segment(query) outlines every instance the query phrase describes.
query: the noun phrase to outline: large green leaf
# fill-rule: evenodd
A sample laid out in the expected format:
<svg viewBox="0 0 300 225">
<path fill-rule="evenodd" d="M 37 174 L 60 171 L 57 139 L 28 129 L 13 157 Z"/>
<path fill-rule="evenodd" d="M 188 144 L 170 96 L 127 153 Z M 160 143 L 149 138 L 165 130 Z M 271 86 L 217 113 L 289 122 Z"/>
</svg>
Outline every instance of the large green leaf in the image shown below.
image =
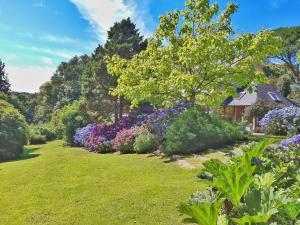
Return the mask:
<svg viewBox="0 0 300 225">
<path fill-rule="evenodd" d="M 184 219 L 183 222 L 186 223 L 194 223 L 202 225 L 217 225 L 218 218 L 221 210 L 224 199 L 223 198 L 211 203 L 203 203 L 196 205 L 185 204 L 183 203 L 178 206 L 179 211 L 183 214 L 184 214 L 190 217 Z"/>
<path fill-rule="evenodd" d="M 283 213 L 284 214 L 290 218 L 292 219 L 296 219 L 297 217 L 300 213 L 300 202 L 290 202 L 288 203 L 287 203 L 283 205 L 279 208 L 279 212 Z"/>
</svg>

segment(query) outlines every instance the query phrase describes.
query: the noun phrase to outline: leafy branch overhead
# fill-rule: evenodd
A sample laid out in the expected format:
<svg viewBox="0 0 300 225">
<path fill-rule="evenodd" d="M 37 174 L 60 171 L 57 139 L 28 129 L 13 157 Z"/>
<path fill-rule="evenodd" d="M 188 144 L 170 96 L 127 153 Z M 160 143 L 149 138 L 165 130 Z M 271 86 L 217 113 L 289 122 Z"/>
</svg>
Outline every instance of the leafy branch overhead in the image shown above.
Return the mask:
<svg viewBox="0 0 300 225">
<path fill-rule="evenodd" d="M 190 101 L 203 104 L 218 104 L 225 97 L 234 93 L 236 87 L 241 86 L 250 87 L 253 81 L 261 83 L 265 81 L 264 75 L 256 69 L 256 65 L 264 61 L 268 56 L 278 54 L 280 47 L 280 38 L 274 37 L 272 32 L 267 29 L 256 34 L 249 34 L 235 35 L 231 23 L 231 18 L 239 6 L 229 2 L 224 12 L 219 12 L 219 5 L 215 3 L 210 5 L 209 0 L 189 0 L 183 10 L 176 10 L 160 17 L 160 23 L 153 37 L 149 39 L 147 49 L 129 60 L 114 56 L 108 60 L 108 69 L 110 73 L 118 77 L 118 85 L 111 93 L 117 96 L 125 96 L 135 106 L 142 101 L 148 101 L 156 105 L 168 106 L 180 101 Z"/>
</svg>

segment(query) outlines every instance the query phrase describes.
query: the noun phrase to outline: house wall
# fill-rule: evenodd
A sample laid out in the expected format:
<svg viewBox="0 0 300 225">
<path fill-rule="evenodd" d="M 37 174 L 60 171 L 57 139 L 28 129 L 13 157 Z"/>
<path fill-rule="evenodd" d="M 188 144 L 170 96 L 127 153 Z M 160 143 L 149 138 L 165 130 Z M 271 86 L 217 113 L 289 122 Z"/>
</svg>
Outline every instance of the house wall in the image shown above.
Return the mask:
<svg viewBox="0 0 300 225">
<path fill-rule="evenodd" d="M 234 106 L 234 110 L 235 112 L 234 117 L 234 121 L 241 121 L 243 117 L 245 110 L 245 106 Z"/>
<path fill-rule="evenodd" d="M 224 116 L 226 118 L 232 121 L 241 121 L 245 111 L 245 106 L 225 106 L 223 107 L 222 108 L 220 114 Z"/>
</svg>

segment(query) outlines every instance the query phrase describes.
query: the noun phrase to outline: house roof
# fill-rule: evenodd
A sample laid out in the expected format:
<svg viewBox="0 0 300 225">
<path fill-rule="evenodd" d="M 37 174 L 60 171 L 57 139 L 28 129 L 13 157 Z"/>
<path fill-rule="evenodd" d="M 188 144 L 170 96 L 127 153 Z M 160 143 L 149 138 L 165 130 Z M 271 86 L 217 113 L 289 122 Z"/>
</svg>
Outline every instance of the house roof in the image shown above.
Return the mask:
<svg viewBox="0 0 300 225">
<path fill-rule="evenodd" d="M 273 85 L 267 84 L 261 84 L 256 86 L 256 90 L 255 90 L 251 93 L 248 91 L 244 91 L 239 93 L 239 96 L 234 98 L 232 97 L 227 98 L 223 103 L 224 106 L 248 106 L 253 104 L 258 101 L 272 102 L 275 103 L 282 104 L 286 106 L 290 106 L 294 105 L 294 103 L 285 97 L 272 86 Z"/>
</svg>

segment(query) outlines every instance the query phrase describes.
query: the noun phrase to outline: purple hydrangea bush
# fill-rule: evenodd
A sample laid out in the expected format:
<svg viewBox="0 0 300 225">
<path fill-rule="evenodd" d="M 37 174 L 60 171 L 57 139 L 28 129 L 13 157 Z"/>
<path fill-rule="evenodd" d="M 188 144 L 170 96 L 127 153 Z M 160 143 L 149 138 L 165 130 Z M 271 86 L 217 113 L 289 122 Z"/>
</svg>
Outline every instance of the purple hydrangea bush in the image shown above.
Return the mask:
<svg viewBox="0 0 300 225">
<path fill-rule="evenodd" d="M 298 150 L 300 150 L 300 134 L 298 134 L 290 138 L 282 140 L 279 146 L 279 147 L 284 149 L 285 148 L 294 148 L 298 147 Z"/>
<path fill-rule="evenodd" d="M 116 122 L 111 124 L 90 124 L 85 127 L 78 129 L 74 136 L 74 142 L 93 152 L 107 152 L 124 149 L 128 149 L 128 145 L 132 146 L 135 137 L 146 129 L 150 130 L 160 142 L 164 139 L 167 129 L 173 121 L 175 117 L 181 114 L 184 110 L 193 106 L 191 103 L 181 103 L 171 108 L 158 110 L 149 105 L 145 105 L 139 108 L 127 116 L 122 118 Z"/>
<path fill-rule="evenodd" d="M 167 129 L 172 123 L 174 121 L 175 117 L 179 115 L 185 110 L 194 106 L 193 105 L 192 103 L 181 103 L 171 108 L 164 109 L 158 110 L 154 110 L 154 112 L 148 115 L 146 115 L 137 119 L 137 125 L 146 124 L 149 126 L 151 132 L 155 135 L 159 142 L 160 142 L 164 139 Z"/>
<path fill-rule="evenodd" d="M 263 128 L 264 132 L 268 134 L 281 135 L 288 135 L 286 134 L 293 135 L 299 133 L 300 129 L 300 109 L 299 107 L 289 106 L 291 107 L 279 108 L 270 111 L 261 119 L 259 123 L 262 128 Z"/>
<path fill-rule="evenodd" d="M 134 120 L 132 116 L 128 116 L 122 118 L 116 122 L 111 124 L 90 124 L 85 127 L 82 128 L 77 130 L 74 136 L 74 142 L 84 147 L 90 151 L 99 152 L 109 152 L 113 150 L 112 145 L 112 141 L 116 136 L 118 132 L 124 129 L 127 129 L 132 127 Z"/>
</svg>

